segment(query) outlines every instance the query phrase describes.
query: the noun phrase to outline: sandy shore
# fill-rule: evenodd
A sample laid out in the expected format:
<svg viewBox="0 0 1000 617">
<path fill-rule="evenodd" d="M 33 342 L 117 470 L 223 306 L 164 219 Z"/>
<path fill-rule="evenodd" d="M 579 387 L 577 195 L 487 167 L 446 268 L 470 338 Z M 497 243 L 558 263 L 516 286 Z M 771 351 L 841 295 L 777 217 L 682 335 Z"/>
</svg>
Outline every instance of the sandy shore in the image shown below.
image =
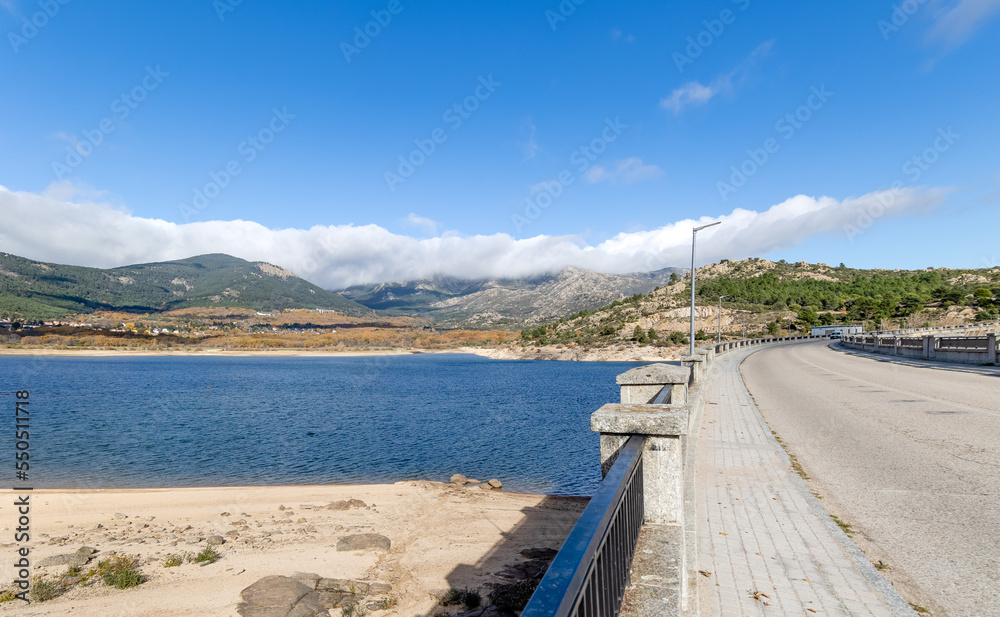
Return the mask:
<svg viewBox="0 0 1000 617">
<path fill-rule="evenodd" d="M 27 605 L 17 600 L 0 604 L 0 614 L 38 615 L 78 615 L 83 617 L 236 616 L 241 591 L 264 576 L 311 573 L 323 578 L 392 585 L 378 597 L 398 600 L 396 608 L 369 612 L 374 617 L 385 615 L 415 616 L 458 611 L 457 607 L 440 608 L 436 597 L 449 588 L 481 589 L 486 594 L 494 583 L 510 582 L 494 575 L 505 567 L 525 562 L 519 551 L 529 548 L 558 548 L 585 506 L 585 499 L 505 493 L 425 481 L 410 481 L 389 485 L 166 489 L 103 491 L 34 491 L 31 495 L 31 561 L 35 572 L 58 581 L 68 566 L 38 567 L 44 558 L 76 552 L 85 545 L 97 550 L 84 572 L 113 553 L 137 556 L 148 581 L 132 589 L 120 590 L 107 586 L 95 576 L 90 585 L 73 584 L 59 598 Z M 13 543 L 18 518 L 11 490 L 0 495 L 0 529 L 7 543 L 0 545 L 5 583 L 15 579 L 16 550 L 24 545 Z M 204 567 L 192 562 L 165 569 L 167 557 L 202 551 L 212 536 L 222 536 L 221 560 Z M 392 541 L 389 550 L 337 550 L 338 540 L 356 534 L 380 534 Z"/>
<path fill-rule="evenodd" d="M 686 348 L 663 348 L 659 347 L 623 345 L 619 346 L 587 349 L 579 347 L 570 348 L 563 346 L 526 347 L 514 346 L 482 348 L 478 347 L 462 348 L 459 352 L 468 353 L 499 360 L 533 360 L 599 362 L 662 362 L 679 361 L 682 354 L 687 354 Z"/>
<path fill-rule="evenodd" d="M 463 347 L 439 350 L 395 349 L 344 352 L 303 349 L 235 350 L 209 348 L 197 350 L 173 348 L 160 350 L 132 349 L 26 349 L 0 348 L 0 355 L 22 356 L 73 357 L 133 357 L 156 356 L 195 357 L 348 357 L 397 356 L 429 354 L 471 354 L 498 360 L 529 360 L 607 362 L 655 362 L 678 361 L 687 348 L 675 347 L 668 348 L 629 345 L 589 349 L 551 346 L 539 347 L 522 347 L 513 345 L 500 347 Z"/>
</svg>

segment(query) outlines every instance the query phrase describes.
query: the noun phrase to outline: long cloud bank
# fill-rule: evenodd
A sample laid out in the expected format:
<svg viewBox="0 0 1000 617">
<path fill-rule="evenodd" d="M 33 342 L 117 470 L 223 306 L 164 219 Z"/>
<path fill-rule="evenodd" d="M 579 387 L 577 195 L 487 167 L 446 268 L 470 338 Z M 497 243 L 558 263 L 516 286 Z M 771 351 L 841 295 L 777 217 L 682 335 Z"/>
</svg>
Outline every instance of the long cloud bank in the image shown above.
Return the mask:
<svg viewBox="0 0 1000 617">
<path fill-rule="evenodd" d="M 699 262 L 746 258 L 796 246 L 817 235 L 832 232 L 851 238 L 887 218 L 929 210 L 941 203 L 947 191 L 920 187 L 889 190 L 841 200 L 797 195 L 762 212 L 740 209 L 719 217 L 680 221 L 649 231 L 621 233 L 592 247 L 575 236 L 538 236 L 518 240 L 506 234 L 466 236 L 447 234 L 425 240 L 396 234 L 376 225 L 336 225 L 297 229 L 270 229 L 251 221 L 214 221 L 183 224 L 133 216 L 127 211 L 58 191 L 39 194 L 10 191 L 0 186 L 0 251 L 48 262 L 103 267 L 178 259 L 206 253 L 225 253 L 252 261 L 267 261 L 290 270 L 324 288 L 338 289 L 357 284 L 447 276 L 474 279 L 533 276 L 572 266 L 608 273 L 647 271 L 690 263 L 691 227 L 718 220 L 724 223 L 699 234 Z"/>
</svg>

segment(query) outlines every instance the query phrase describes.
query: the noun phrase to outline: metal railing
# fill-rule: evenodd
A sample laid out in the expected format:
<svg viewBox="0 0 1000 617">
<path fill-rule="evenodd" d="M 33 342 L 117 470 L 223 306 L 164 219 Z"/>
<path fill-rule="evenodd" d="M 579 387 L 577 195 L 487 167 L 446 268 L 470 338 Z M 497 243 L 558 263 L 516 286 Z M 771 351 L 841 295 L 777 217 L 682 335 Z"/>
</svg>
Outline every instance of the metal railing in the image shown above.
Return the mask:
<svg viewBox="0 0 1000 617">
<path fill-rule="evenodd" d="M 944 337 L 936 339 L 936 344 L 935 349 L 942 351 L 978 351 L 982 352 L 989 351 L 988 337 Z"/>
<path fill-rule="evenodd" d="M 767 337 L 751 338 L 728 341 L 723 343 L 715 344 L 714 349 L 717 354 L 722 353 L 731 349 L 737 349 L 745 347 L 776 342 L 788 342 L 800 340 L 827 338 L 826 336 L 809 334 L 811 335 L 806 335 L 786 337 Z"/>
<path fill-rule="evenodd" d="M 899 338 L 899 347 L 904 349 L 921 350 L 923 349 L 924 342 L 922 338 L 916 338 L 909 337 L 905 338 Z"/>
<path fill-rule="evenodd" d="M 616 460 L 566 540 L 522 613 L 520 617 L 617 617 L 620 611 L 625 588 L 629 582 L 629 572 L 644 515 L 642 452 L 646 437 L 633 435 L 620 450 Z"/>
</svg>

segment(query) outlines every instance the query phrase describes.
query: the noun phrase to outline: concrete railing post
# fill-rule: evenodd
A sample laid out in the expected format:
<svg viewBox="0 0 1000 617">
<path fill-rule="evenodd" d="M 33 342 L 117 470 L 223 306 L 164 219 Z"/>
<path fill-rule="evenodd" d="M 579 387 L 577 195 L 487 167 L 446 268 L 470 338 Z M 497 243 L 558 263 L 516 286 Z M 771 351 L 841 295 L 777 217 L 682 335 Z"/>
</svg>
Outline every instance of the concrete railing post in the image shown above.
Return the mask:
<svg viewBox="0 0 1000 617">
<path fill-rule="evenodd" d="M 706 359 L 704 355 L 695 355 L 686 355 L 681 357 L 682 367 L 688 367 L 691 369 L 692 381 L 702 381 L 707 371 Z"/>
<path fill-rule="evenodd" d="M 923 339 L 923 359 L 933 359 L 934 357 L 935 337 L 932 335 L 926 335 L 922 337 Z"/>
<path fill-rule="evenodd" d="M 616 382 L 620 387 L 620 403 L 625 404 L 649 404 L 665 386 L 670 386 L 669 396 L 665 403 L 684 405 L 687 401 L 687 396 L 691 375 L 691 369 L 687 367 L 665 364 L 652 364 L 630 370 L 617 376 Z"/>
<path fill-rule="evenodd" d="M 1000 353 L 998 353 L 997 344 L 997 333 L 991 333 L 987 335 L 988 362 L 992 362 L 995 365 L 1000 365 Z"/>
<path fill-rule="evenodd" d="M 647 437 L 643 455 L 644 522 L 652 524 L 683 523 L 685 473 L 684 469 L 685 449 L 691 413 L 687 398 L 687 388 L 692 376 L 692 368 L 654 364 L 634 369 L 618 376 L 617 382 L 622 386 L 621 404 L 606 404 L 591 415 L 591 430 L 600 433 L 602 473 L 606 474 L 616 459 L 620 450 L 631 435 L 643 435 Z M 654 388 L 658 389 L 670 386 L 671 398 L 676 391 L 679 397 L 669 404 L 625 403 L 626 400 L 641 399 Z"/>
</svg>

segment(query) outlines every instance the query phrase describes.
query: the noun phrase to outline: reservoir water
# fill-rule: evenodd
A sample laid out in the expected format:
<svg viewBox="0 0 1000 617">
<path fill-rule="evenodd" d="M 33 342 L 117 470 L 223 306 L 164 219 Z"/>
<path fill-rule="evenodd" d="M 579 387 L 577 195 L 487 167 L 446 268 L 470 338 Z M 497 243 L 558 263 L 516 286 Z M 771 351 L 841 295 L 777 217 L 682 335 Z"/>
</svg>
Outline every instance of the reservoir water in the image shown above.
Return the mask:
<svg viewBox="0 0 1000 617">
<path fill-rule="evenodd" d="M 353 357 L 0 357 L 0 402 L 9 426 L 0 432 L 0 447 L 14 459 L 14 391 L 30 389 L 30 486 L 37 488 L 117 488 L 354 483 L 380 483 L 411 479 L 447 480 L 454 472 L 484 480 L 500 478 L 506 490 L 548 494 L 591 495 L 600 481 L 598 436 L 589 430 L 589 415 L 605 403 L 619 401 L 614 376 L 642 363 L 603 363 L 496 361 L 469 355 L 432 355 Z M 14 486 L 14 468 L 9 464 L 6 485 Z"/>
</svg>

